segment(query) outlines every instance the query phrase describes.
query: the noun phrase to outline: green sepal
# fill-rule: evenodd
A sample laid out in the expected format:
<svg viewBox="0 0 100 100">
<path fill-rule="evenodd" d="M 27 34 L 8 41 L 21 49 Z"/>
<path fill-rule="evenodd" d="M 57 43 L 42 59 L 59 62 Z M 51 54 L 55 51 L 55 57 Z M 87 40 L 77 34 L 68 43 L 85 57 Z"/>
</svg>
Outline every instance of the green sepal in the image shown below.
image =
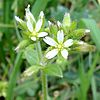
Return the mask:
<svg viewBox="0 0 100 100">
<path fill-rule="evenodd" d="M 21 18 L 19 23 L 19 21 L 17 21 L 18 25 L 19 28 L 23 30 L 27 30 L 27 27 L 26 22 L 24 22 Z"/>
<path fill-rule="evenodd" d="M 70 31 L 72 31 L 76 30 L 77 26 L 77 22 L 75 21 L 74 20 L 71 24 L 71 26 L 69 28 Z"/>
<path fill-rule="evenodd" d="M 21 34 L 24 39 L 29 39 L 29 38 L 31 34 L 31 32 L 27 30 L 23 31 L 21 31 Z"/>
<path fill-rule="evenodd" d="M 50 31 L 50 33 L 56 35 L 58 30 L 57 25 L 53 24 L 52 23 L 49 27 Z"/>
</svg>

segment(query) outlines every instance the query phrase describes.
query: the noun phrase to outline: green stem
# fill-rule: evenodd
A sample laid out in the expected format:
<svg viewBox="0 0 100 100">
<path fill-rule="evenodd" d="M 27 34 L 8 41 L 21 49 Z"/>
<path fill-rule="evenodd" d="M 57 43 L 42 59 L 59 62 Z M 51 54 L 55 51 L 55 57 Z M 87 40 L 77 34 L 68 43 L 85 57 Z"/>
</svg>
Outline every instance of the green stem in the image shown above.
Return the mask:
<svg viewBox="0 0 100 100">
<path fill-rule="evenodd" d="M 42 82 L 42 86 L 43 98 L 44 100 L 48 100 L 48 94 L 47 81 L 47 77 L 45 73 L 43 72 L 45 71 L 40 72 L 42 73 L 41 76 Z"/>
<path fill-rule="evenodd" d="M 41 74 L 42 86 L 43 98 L 43 100 L 48 100 L 47 97 L 48 99 L 48 95 L 47 82 L 47 77 L 44 71 L 42 70 L 41 69 Z M 39 41 L 35 44 L 37 45 L 37 50 L 40 63 L 41 61 L 42 55 L 40 42 Z"/>
</svg>

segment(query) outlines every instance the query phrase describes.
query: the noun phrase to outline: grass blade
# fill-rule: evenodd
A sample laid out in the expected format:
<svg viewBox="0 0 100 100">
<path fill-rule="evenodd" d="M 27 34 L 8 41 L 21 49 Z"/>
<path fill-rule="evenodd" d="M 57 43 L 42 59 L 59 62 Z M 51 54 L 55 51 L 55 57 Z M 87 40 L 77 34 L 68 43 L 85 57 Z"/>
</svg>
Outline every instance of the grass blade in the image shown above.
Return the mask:
<svg viewBox="0 0 100 100">
<path fill-rule="evenodd" d="M 49 0 L 36 0 L 36 1 L 32 8 L 32 12 L 36 19 L 38 15 L 39 15 L 40 11 L 44 11 L 44 10 L 46 7 Z"/>
<path fill-rule="evenodd" d="M 13 100 L 13 93 L 15 85 L 17 80 L 17 76 L 19 69 L 20 65 L 21 67 L 22 59 L 22 52 L 20 52 L 17 56 L 15 61 L 14 68 L 11 75 L 9 83 L 7 92 L 7 96 L 6 100 Z"/>
</svg>

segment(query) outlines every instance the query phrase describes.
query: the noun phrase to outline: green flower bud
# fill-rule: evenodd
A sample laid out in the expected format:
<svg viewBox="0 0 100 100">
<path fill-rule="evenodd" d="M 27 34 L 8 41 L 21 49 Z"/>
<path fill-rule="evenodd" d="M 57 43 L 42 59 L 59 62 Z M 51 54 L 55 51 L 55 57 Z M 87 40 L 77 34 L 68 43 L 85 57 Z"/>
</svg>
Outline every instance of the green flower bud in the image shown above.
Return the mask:
<svg viewBox="0 0 100 100">
<path fill-rule="evenodd" d="M 57 25 L 53 24 L 52 22 L 48 21 L 49 25 L 50 32 L 51 34 L 55 34 L 56 35 L 58 30 Z"/>
<path fill-rule="evenodd" d="M 23 30 L 26 30 L 27 28 L 26 24 L 23 20 L 16 16 L 15 17 L 15 18 L 18 24 L 18 27 Z"/>
<path fill-rule="evenodd" d="M 74 48 L 74 50 L 84 52 L 91 52 L 96 50 L 96 47 L 92 45 L 90 45 L 86 43 L 80 45 L 79 46 Z"/>
<path fill-rule="evenodd" d="M 65 13 L 63 20 L 63 23 L 62 23 L 64 27 L 70 27 L 71 25 L 71 21 L 70 14 L 69 13 Z"/>
<path fill-rule="evenodd" d="M 39 65 L 34 65 L 25 70 L 23 74 L 22 75 L 22 76 L 27 77 L 28 77 L 38 72 L 41 68 Z"/>
<path fill-rule="evenodd" d="M 30 44 L 30 41 L 28 40 L 22 40 L 15 49 L 17 52 L 20 50 L 24 49 L 26 46 Z"/>
</svg>

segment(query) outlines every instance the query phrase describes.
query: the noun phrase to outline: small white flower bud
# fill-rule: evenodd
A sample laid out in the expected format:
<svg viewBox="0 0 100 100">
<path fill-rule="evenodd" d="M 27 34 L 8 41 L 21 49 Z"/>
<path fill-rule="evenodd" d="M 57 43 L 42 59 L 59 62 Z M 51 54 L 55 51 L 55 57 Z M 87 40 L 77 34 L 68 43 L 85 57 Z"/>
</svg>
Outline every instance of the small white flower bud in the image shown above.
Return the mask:
<svg viewBox="0 0 100 100">
<path fill-rule="evenodd" d="M 61 27 L 61 24 L 58 20 L 57 23 L 58 27 Z"/>
<path fill-rule="evenodd" d="M 91 30 L 87 29 L 86 28 L 85 33 L 89 33 L 90 31 Z"/>
<path fill-rule="evenodd" d="M 17 53 L 19 49 L 19 46 L 18 46 L 14 49 Z"/>
<path fill-rule="evenodd" d="M 40 16 L 41 19 L 42 17 L 43 19 L 44 15 L 43 11 L 41 11 L 39 16 Z"/>
<path fill-rule="evenodd" d="M 19 17 L 15 16 L 16 21 L 20 22 L 21 24 L 21 19 Z"/>
<path fill-rule="evenodd" d="M 52 22 L 50 21 L 48 21 L 50 27 L 52 24 Z"/>
</svg>

